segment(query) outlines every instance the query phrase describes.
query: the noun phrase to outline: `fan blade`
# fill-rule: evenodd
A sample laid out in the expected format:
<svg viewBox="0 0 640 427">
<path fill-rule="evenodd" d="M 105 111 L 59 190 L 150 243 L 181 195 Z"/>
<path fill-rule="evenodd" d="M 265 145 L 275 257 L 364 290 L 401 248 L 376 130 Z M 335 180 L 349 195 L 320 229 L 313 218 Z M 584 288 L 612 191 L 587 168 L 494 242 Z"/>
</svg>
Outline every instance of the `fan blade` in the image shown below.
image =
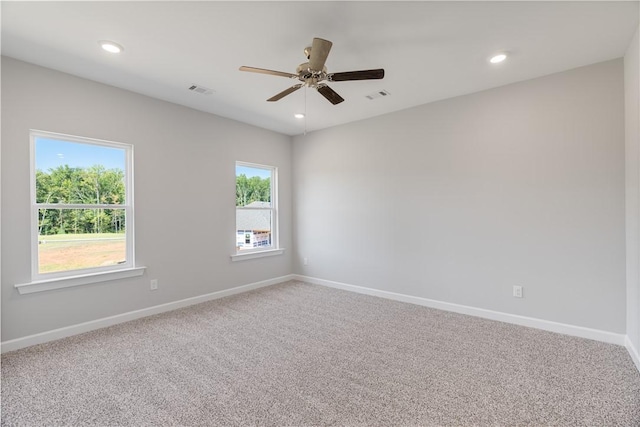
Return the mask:
<svg viewBox="0 0 640 427">
<path fill-rule="evenodd" d="M 341 72 L 329 74 L 327 77 L 329 81 L 346 81 L 361 80 L 380 79 L 384 78 L 384 69 L 375 69 L 371 70 L 353 71 L 345 72 Z"/>
<path fill-rule="evenodd" d="M 242 66 L 238 70 L 243 71 L 258 73 L 284 77 L 293 78 L 298 78 L 298 75 L 290 73 L 283 72 L 270 70 L 266 69 L 252 67 Z"/>
<path fill-rule="evenodd" d="M 328 86 L 324 85 L 317 87 L 318 92 L 321 94 L 334 105 L 338 104 L 344 101 L 344 99 L 332 89 Z"/>
<path fill-rule="evenodd" d="M 290 94 L 301 88 L 304 84 L 297 84 L 275 95 L 267 100 L 268 102 L 272 102 L 277 101 Z"/>
<path fill-rule="evenodd" d="M 311 49 L 311 53 L 309 59 L 309 68 L 313 71 L 322 71 L 324 66 L 330 50 L 332 46 L 332 42 L 330 41 L 318 38 L 314 38 Z"/>
</svg>

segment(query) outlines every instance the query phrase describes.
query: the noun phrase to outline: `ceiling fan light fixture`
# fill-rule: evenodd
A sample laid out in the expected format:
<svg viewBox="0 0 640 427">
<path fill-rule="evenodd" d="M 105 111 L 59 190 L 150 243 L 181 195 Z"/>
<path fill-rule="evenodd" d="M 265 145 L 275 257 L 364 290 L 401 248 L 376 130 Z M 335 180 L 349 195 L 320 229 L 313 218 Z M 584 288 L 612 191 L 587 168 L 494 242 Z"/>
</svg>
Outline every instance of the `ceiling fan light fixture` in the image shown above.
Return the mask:
<svg viewBox="0 0 640 427">
<path fill-rule="evenodd" d="M 305 114 L 301 113 L 295 113 L 294 116 L 295 118 L 300 119 L 304 118 L 305 116 Z"/>
<path fill-rule="evenodd" d="M 102 40 L 98 42 L 102 49 L 110 53 L 112 53 L 116 54 L 122 52 L 125 48 L 121 45 L 112 41 L 104 40 Z"/>
<path fill-rule="evenodd" d="M 500 53 L 491 57 L 489 60 L 492 64 L 495 64 L 503 62 L 507 58 L 507 54 L 505 53 Z"/>
</svg>

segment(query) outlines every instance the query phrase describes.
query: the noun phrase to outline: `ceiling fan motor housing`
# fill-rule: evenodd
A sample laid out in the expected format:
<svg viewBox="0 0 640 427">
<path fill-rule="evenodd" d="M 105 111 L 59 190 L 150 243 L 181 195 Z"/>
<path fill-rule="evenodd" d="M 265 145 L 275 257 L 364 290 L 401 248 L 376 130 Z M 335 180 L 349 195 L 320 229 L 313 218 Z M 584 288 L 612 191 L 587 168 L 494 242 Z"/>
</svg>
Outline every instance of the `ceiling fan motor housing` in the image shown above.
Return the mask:
<svg viewBox="0 0 640 427">
<path fill-rule="evenodd" d="M 297 68 L 296 72 L 300 81 L 304 82 L 307 86 L 312 87 L 316 87 L 317 83 L 327 79 L 327 71 L 326 67 L 323 67 L 322 71 L 316 71 L 311 69 L 308 62 L 306 63 L 300 64 Z"/>
</svg>

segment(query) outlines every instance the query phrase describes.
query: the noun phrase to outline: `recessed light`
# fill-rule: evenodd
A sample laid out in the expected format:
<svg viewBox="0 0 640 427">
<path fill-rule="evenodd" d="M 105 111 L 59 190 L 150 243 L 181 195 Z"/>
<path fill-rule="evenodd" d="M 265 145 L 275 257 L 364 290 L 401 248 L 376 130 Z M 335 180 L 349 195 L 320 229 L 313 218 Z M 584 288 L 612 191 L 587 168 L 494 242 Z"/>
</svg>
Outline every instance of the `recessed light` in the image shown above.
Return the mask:
<svg viewBox="0 0 640 427">
<path fill-rule="evenodd" d="M 113 53 L 119 53 L 123 51 L 124 50 L 123 46 L 122 46 L 117 43 L 110 41 L 106 40 L 102 40 L 98 42 L 102 49 L 108 52 Z"/>
<path fill-rule="evenodd" d="M 294 117 L 298 119 L 301 119 L 305 117 L 305 115 L 301 113 L 297 113 L 293 115 L 295 116 Z"/>
<path fill-rule="evenodd" d="M 489 61 L 494 64 L 502 62 L 507 58 L 507 55 L 505 53 L 501 53 L 491 57 Z"/>
</svg>

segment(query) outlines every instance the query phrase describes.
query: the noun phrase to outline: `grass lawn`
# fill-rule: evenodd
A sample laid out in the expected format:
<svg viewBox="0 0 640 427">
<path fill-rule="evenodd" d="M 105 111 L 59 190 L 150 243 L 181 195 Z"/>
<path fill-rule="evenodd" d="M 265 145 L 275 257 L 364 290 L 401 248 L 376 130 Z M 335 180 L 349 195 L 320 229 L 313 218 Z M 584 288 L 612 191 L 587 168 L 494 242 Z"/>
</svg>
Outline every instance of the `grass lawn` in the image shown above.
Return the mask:
<svg viewBox="0 0 640 427">
<path fill-rule="evenodd" d="M 81 269 L 112 265 L 125 261 L 126 257 L 126 242 L 124 233 L 95 233 L 93 234 L 66 234 L 39 236 L 39 273 L 45 273 Z"/>
</svg>

